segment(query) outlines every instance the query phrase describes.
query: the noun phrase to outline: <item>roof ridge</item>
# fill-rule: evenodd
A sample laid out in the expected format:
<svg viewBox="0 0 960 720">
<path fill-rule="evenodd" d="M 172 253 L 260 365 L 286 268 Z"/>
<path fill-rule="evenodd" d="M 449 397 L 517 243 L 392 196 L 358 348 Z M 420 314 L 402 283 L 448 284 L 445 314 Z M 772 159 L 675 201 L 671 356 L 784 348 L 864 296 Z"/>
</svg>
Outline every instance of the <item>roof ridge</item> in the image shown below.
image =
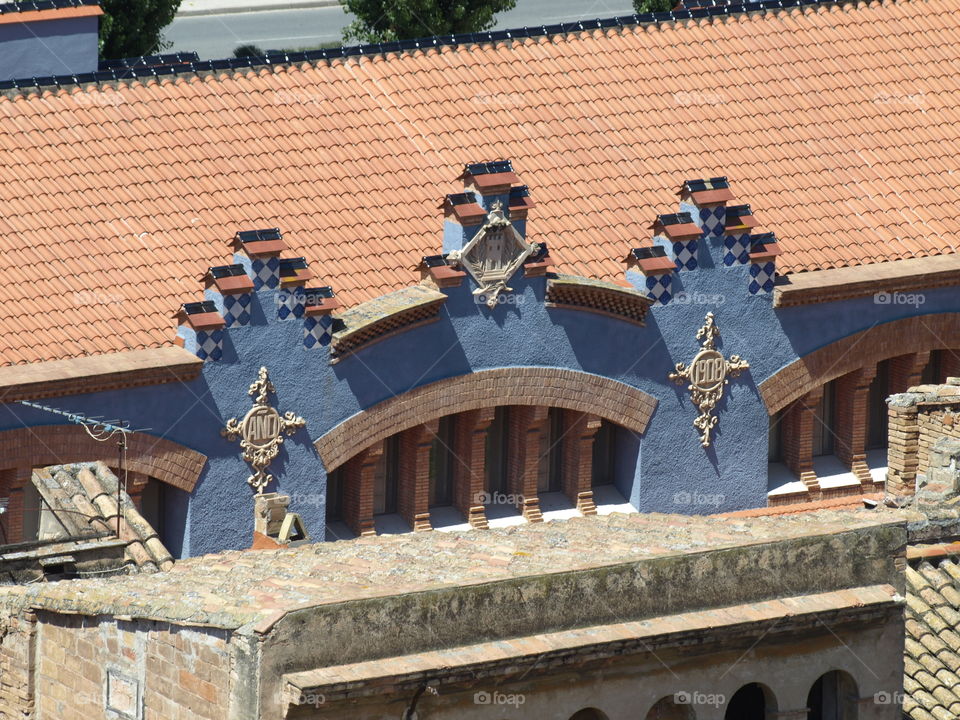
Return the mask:
<svg viewBox="0 0 960 720">
<path fill-rule="evenodd" d="M 558 24 L 461 34 L 425 37 L 384 43 L 374 43 L 289 53 L 268 51 L 263 55 L 177 63 L 146 67 L 109 67 L 88 73 L 14 79 L 0 81 L 0 90 L 37 90 L 68 85 L 84 86 L 93 83 L 112 82 L 197 74 L 207 72 L 281 66 L 302 62 L 323 61 L 353 57 L 367 57 L 444 47 L 454 47 L 537 37 L 548 37 L 599 29 L 624 28 L 639 25 L 669 23 L 684 20 L 758 12 L 784 10 L 801 7 L 845 4 L 868 5 L 873 0 L 735 0 L 731 4 L 711 7 L 644 13 Z M 55 2 L 87 4 L 96 4 L 98 0 L 37 0 L 36 4 Z"/>
</svg>

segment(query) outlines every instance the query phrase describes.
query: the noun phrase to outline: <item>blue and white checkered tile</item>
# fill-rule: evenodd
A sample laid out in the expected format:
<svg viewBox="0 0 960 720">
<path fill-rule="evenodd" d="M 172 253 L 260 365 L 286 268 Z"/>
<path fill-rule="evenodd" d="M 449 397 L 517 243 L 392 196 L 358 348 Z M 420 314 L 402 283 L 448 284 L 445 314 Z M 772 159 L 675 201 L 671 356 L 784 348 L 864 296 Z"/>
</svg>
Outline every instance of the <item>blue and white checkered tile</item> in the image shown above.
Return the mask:
<svg viewBox="0 0 960 720">
<path fill-rule="evenodd" d="M 671 300 L 672 296 L 671 290 L 672 282 L 672 274 L 665 274 L 663 275 L 654 275 L 646 277 L 646 286 L 648 296 L 658 304 L 665 305 Z"/>
<path fill-rule="evenodd" d="M 253 259 L 251 263 L 251 268 L 253 272 L 253 280 L 255 290 L 259 290 L 265 287 L 272 289 L 278 288 L 279 282 L 279 259 L 275 257 L 270 257 L 265 260 L 257 258 Z"/>
<path fill-rule="evenodd" d="M 750 272 L 751 280 L 749 286 L 749 291 L 751 294 L 768 293 L 773 290 L 776 273 L 774 260 L 769 262 L 753 263 L 750 268 Z"/>
<path fill-rule="evenodd" d="M 282 290 L 277 293 L 277 305 L 278 319 L 283 320 L 294 318 L 301 318 L 304 316 L 305 304 L 305 295 L 303 287 L 297 286 L 292 288 Z"/>
<path fill-rule="evenodd" d="M 724 246 L 725 250 L 723 260 L 725 266 L 731 266 L 735 264 L 745 264 L 749 261 L 750 241 L 750 236 L 747 234 L 733 236 L 727 235 L 724 240 Z"/>
<path fill-rule="evenodd" d="M 304 338 L 303 343 L 306 348 L 310 348 L 328 345 L 331 342 L 333 319 L 328 315 L 316 317 L 307 317 L 304 322 Z"/>
<path fill-rule="evenodd" d="M 697 266 L 697 254 L 698 240 L 695 239 L 687 242 L 673 242 L 673 251 L 676 265 L 678 270 L 694 270 Z"/>
<path fill-rule="evenodd" d="M 216 361 L 222 359 L 224 334 L 223 330 L 218 329 L 209 332 L 205 331 L 197 331 L 196 336 L 196 345 L 197 343 L 196 355 L 203 360 L 212 360 Z"/>
<path fill-rule="evenodd" d="M 723 235 L 724 231 L 726 216 L 726 209 L 724 204 L 699 208 L 699 224 L 705 237 L 719 237 Z"/>
<path fill-rule="evenodd" d="M 224 316 L 226 327 L 243 326 L 249 325 L 251 320 L 250 309 L 252 298 L 249 293 L 242 293 L 240 294 L 231 294 L 223 296 Z"/>
</svg>

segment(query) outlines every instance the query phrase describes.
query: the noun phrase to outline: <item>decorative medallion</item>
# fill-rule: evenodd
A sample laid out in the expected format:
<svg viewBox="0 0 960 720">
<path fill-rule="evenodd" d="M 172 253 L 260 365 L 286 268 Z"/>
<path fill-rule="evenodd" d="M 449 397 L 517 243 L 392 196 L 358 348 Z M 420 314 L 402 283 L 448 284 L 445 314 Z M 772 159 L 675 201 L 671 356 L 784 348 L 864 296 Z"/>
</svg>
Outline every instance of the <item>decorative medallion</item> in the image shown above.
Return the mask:
<svg viewBox="0 0 960 720">
<path fill-rule="evenodd" d="M 692 361 L 688 367 L 683 363 L 677 363 L 674 372 L 669 374 L 669 379 L 679 385 L 689 381 L 688 389 L 691 394 L 691 400 L 698 408 L 701 414 L 692 423 L 701 433 L 701 445 L 705 448 L 711 445 L 711 432 L 719 420 L 713 413 L 723 394 L 730 377 L 738 377 L 741 371 L 750 368 L 749 364 L 736 355 L 731 355 L 729 360 L 725 359 L 721 353 L 715 349 L 715 340 L 719 334 L 712 312 L 707 312 L 705 323 L 696 333 L 696 338 L 701 342 L 702 348 Z"/>
<path fill-rule="evenodd" d="M 460 262 L 480 286 L 473 293 L 477 296 L 485 296 L 487 307 L 495 307 L 500 292 L 512 290 L 506 284 L 536 248 L 532 244 L 528 244 L 508 219 L 504 216 L 502 203 L 498 200 L 493 203 L 485 224 L 460 251 L 451 253 L 449 259 Z"/>
<path fill-rule="evenodd" d="M 240 443 L 243 459 L 251 465 L 254 472 L 247 480 L 259 496 L 274 477 L 265 471 L 269 465 L 277 456 L 284 441 L 282 435 L 292 435 L 296 430 L 305 426 L 306 420 L 288 411 L 282 416 L 269 403 L 269 394 L 274 393 L 275 389 L 268 376 L 266 367 L 261 367 L 256 381 L 250 385 L 248 394 L 255 397 L 253 406 L 239 423 L 235 418 L 229 419 L 221 432 L 222 436 L 231 441 L 241 438 Z"/>
</svg>

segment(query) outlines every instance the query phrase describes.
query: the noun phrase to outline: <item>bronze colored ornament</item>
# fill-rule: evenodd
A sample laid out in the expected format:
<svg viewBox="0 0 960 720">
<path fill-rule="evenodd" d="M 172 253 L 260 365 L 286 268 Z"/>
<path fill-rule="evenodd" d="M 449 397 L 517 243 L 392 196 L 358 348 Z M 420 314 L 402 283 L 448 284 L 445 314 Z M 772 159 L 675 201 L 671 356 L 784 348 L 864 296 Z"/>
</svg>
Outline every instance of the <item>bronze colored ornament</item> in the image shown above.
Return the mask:
<svg viewBox="0 0 960 720">
<path fill-rule="evenodd" d="M 288 411 L 282 416 L 269 403 L 269 394 L 276 392 L 265 367 L 261 367 L 256 381 L 250 385 L 248 394 L 256 397 L 253 406 L 239 423 L 235 418 L 229 419 L 221 432 L 222 436 L 231 441 L 241 437 L 240 445 L 243 459 L 251 465 L 254 472 L 247 480 L 259 496 L 274 477 L 265 471 L 269 465 L 277 456 L 284 441 L 282 435 L 292 435 L 296 430 L 305 426 L 305 419 Z"/>
<path fill-rule="evenodd" d="M 693 404 L 701 411 L 693 423 L 694 427 L 701 432 L 701 444 L 705 449 L 711 445 L 711 433 L 719 419 L 713 414 L 716 406 L 722 398 L 725 386 L 729 383 L 729 378 L 739 376 L 740 372 L 751 367 L 737 355 L 731 355 L 727 361 L 720 352 L 715 349 L 715 340 L 719 333 L 714 321 L 714 314 L 708 311 L 704 325 L 696 332 L 696 338 L 701 342 L 702 348 L 687 367 L 684 363 L 676 363 L 675 371 L 669 374 L 669 379 L 679 385 L 687 382 Z"/>
</svg>

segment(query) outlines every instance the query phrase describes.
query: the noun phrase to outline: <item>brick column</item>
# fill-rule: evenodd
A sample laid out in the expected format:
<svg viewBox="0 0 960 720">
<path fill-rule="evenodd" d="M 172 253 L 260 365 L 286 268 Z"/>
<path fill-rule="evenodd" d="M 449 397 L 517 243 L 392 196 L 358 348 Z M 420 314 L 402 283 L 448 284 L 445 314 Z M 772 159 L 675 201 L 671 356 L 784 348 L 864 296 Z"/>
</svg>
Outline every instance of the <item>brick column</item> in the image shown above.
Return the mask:
<svg viewBox="0 0 960 720">
<path fill-rule="evenodd" d="M 910 388 L 920 384 L 923 371 L 930 359 L 930 351 L 924 351 L 899 356 L 892 358 L 889 363 L 889 383 L 888 394 L 892 394 L 905 392 Z"/>
<path fill-rule="evenodd" d="M 865 491 L 873 491 L 873 481 L 866 463 L 866 448 L 869 393 L 870 384 L 876 375 L 876 365 L 872 365 L 847 374 L 836 380 L 836 424 L 835 455 L 859 480 Z"/>
<path fill-rule="evenodd" d="M 454 428 L 453 450 L 454 450 L 453 488 L 454 504 L 473 528 L 485 529 L 489 527 L 480 495 L 484 492 L 487 431 L 494 418 L 495 408 L 486 408 L 461 413 L 457 416 Z"/>
<path fill-rule="evenodd" d="M 919 432 L 918 413 L 916 405 L 901 407 L 890 405 L 888 409 L 888 430 L 889 444 L 887 453 L 888 465 L 886 480 L 886 495 L 896 497 L 914 496 L 919 462 Z"/>
<path fill-rule="evenodd" d="M 822 386 L 811 391 L 791 404 L 784 413 L 781 421 L 783 434 L 782 449 L 784 462 L 805 485 L 811 493 L 819 492 L 819 485 L 813 467 L 813 436 L 816 412 L 822 400 L 823 388 Z"/>
<path fill-rule="evenodd" d="M 546 431 L 548 408 L 539 406 L 516 406 L 511 410 L 508 434 L 508 493 L 523 498 L 518 508 L 528 522 L 542 522 L 539 504 L 537 483 L 540 458 L 540 438 L 542 433 Z"/>
<path fill-rule="evenodd" d="M 563 492 L 584 516 L 597 514 L 593 498 L 592 483 L 592 454 L 594 437 L 601 424 L 600 417 L 577 411 L 565 410 L 563 416 L 563 426 L 564 442 L 562 452 L 563 465 L 561 475 Z"/>
<path fill-rule="evenodd" d="M 363 451 L 347 462 L 344 472 L 343 485 L 343 519 L 353 532 L 360 536 L 376 535 L 373 511 L 375 474 L 378 462 L 383 453 L 383 443 L 381 442 Z"/>
<path fill-rule="evenodd" d="M 433 441 L 437 434 L 440 419 L 435 419 L 429 422 L 414 427 L 402 432 L 399 443 L 399 454 L 398 512 L 414 531 L 426 531 L 431 529 L 429 505 L 430 495 L 430 453 Z"/>
</svg>

